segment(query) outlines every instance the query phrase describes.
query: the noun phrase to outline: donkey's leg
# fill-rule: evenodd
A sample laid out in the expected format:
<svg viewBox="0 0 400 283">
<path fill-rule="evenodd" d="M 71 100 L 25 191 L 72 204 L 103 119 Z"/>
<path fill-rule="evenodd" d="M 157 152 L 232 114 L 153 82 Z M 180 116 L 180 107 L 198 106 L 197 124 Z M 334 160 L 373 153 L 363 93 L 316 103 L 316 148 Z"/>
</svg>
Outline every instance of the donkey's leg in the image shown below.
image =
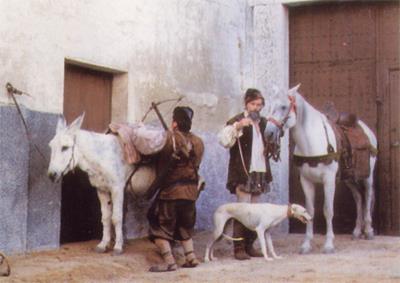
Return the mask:
<svg viewBox="0 0 400 283">
<path fill-rule="evenodd" d="M 373 239 L 374 237 L 374 233 L 372 225 L 372 214 L 374 202 L 374 188 L 373 179 L 373 175 L 372 172 L 369 178 L 364 180 L 365 192 L 365 196 L 364 201 L 365 199 L 364 210 L 364 232 L 367 239 Z"/>
<path fill-rule="evenodd" d="M 111 216 L 112 206 L 110 194 L 107 192 L 97 190 L 97 194 L 100 202 L 101 207 L 103 231 L 103 234 L 101 242 L 96 247 L 95 251 L 101 253 L 105 252 L 110 242 L 111 236 L 110 234 L 111 230 Z"/>
<path fill-rule="evenodd" d="M 357 216 L 356 220 L 356 224 L 352 234 L 353 239 L 359 239 L 361 235 L 363 224 L 363 211 L 362 196 L 359 190 L 358 185 L 351 180 L 346 180 L 344 183 L 351 191 L 356 204 Z"/>
<path fill-rule="evenodd" d="M 315 211 L 314 209 L 315 189 L 315 185 L 310 181 L 301 175 L 300 176 L 300 180 L 305 197 L 306 208 L 312 219 L 306 225 L 306 233 L 304 241 L 301 247 L 300 252 L 301 254 L 305 254 L 310 252 L 312 248 L 311 245 L 311 241 L 313 238 L 313 220 Z"/>
<path fill-rule="evenodd" d="M 332 221 L 334 214 L 334 203 L 335 185 L 335 181 L 336 171 L 335 174 L 332 174 L 326 177 L 324 181 L 324 216 L 325 216 L 327 232 L 326 233 L 326 240 L 323 249 L 324 253 L 333 253 L 335 249 L 333 243 L 334 237 Z"/>
<path fill-rule="evenodd" d="M 112 218 L 112 222 L 114 226 L 115 232 L 115 243 L 114 247 L 113 252 L 114 255 L 118 255 L 122 253 L 123 241 L 122 225 L 123 213 L 124 188 L 124 186 L 120 186 L 115 189 L 115 187 L 111 194 L 113 203 Z"/>
</svg>

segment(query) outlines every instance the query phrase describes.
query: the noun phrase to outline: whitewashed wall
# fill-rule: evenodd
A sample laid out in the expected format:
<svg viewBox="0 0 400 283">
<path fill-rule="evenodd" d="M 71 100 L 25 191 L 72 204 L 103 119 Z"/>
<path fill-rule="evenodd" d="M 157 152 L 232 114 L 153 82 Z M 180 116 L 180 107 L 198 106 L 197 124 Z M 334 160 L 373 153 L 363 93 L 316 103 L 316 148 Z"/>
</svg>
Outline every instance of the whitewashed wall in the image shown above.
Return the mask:
<svg viewBox="0 0 400 283">
<path fill-rule="evenodd" d="M 63 105 L 64 60 L 115 73 L 112 94 L 112 120 L 117 121 L 132 121 L 140 119 L 151 102 L 180 95 L 187 96 L 183 102 L 195 109 L 194 130 L 205 139 L 206 151 L 201 171 L 207 181 L 207 188 L 198 201 L 198 229 L 211 229 L 211 214 L 219 204 L 235 200 L 225 188 L 228 152 L 217 144 L 216 134 L 228 118 L 241 111 L 243 94 L 247 87 L 260 88 L 268 100 L 273 84 L 286 89 L 288 85 L 288 12 L 282 1 L 210 0 L 124 0 L 114 1 L 96 0 L 72 1 L 50 0 L 0 0 L 0 66 L 0 120 L 9 122 L 0 124 L 0 131 L 15 131 L 19 134 L 2 137 L 0 169 L 15 173 L 0 177 L 0 206 L 11 207 L 10 197 L 16 204 L 10 211 L 18 207 L 26 211 L 10 222 L 10 215 L 1 215 L 0 238 L 18 239 L 18 243 L 0 241 L 0 250 L 17 251 L 56 247 L 59 224 L 60 188 L 49 183 L 45 176 L 47 164 L 39 159 L 34 151 L 19 148 L 15 141 L 26 138 L 14 107 L 2 87 L 9 81 L 19 88 L 30 93 L 33 97 L 18 97 L 19 102 L 24 106 L 24 113 L 32 119 L 28 122 L 37 130 L 36 137 L 48 157 L 47 143 L 55 128 L 56 114 L 62 113 Z M 264 200 L 285 204 L 288 200 L 288 170 L 287 151 L 284 145 L 282 153 L 282 163 L 273 165 L 274 182 L 272 191 Z M 128 224 L 136 227 L 127 232 L 130 237 L 142 236 L 146 231 L 145 219 L 135 216 L 135 204 Z M 44 230 L 51 229 L 54 236 L 42 240 Z M 19 179 L 18 187 L 23 196 L 14 197 L 17 184 L 13 179 Z M 23 223 L 19 230 L 14 228 L 16 222 Z M 38 229 L 39 218 L 46 226 Z M 20 162 L 14 162 L 13 156 L 19 156 Z M 48 220 L 48 209 L 53 217 Z M 17 172 L 23 172 L 22 176 L 16 177 Z"/>
</svg>

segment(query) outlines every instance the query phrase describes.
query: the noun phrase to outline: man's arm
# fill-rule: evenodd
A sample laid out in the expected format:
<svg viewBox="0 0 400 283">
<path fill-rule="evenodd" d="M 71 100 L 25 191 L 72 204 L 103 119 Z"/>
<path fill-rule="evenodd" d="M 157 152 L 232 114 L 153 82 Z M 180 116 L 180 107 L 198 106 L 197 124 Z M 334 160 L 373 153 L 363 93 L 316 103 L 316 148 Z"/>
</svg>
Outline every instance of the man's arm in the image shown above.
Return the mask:
<svg viewBox="0 0 400 283">
<path fill-rule="evenodd" d="M 219 142 L 223 147 L 227 148 L 231 148 L 236 142 L 237 138 L 241 137 L 243 134 L 243 128 L 248 126 L 252 123 L 251 119 L 247 118 L 243 118 L 241 119 L 236 121 L 232 119 L 228 122 L 226 126 L 218 133 L 218 138 Z"/>
</svg>

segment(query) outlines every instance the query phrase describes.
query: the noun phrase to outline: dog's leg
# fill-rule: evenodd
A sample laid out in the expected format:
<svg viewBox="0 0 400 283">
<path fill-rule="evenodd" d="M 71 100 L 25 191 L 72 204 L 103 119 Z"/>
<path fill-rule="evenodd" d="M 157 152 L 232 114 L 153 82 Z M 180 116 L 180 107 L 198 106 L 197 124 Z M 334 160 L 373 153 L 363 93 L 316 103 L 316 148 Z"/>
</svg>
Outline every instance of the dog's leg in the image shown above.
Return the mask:
<svg viewBox="0 0 400 283">
<path fill-rule="evenodd" d="M 274 260 L 273 259 L 269 257 L 268 257 L 266 244 L 265 240 L 264 229 L 261 227 L 257 227 L 256 230 L 257 235 L 259 240 L 262 252 L 263 255 L 265 260 L 270 261 Z"/>
<path fill-rule="evenodd" d="M 301 175 L 300 176 L 300 180 L 304 194 L 305 194 L 305 199 L 307 212 L 309 213 L 312 218 L 314 217 L 314 209 L 315 189 L 315 185 L 311 182 L 309 181 Z M 306 225 L 306 233 L 305 238 L 301 247 L 300 252 L 302 254 L 306 254 L 310 252 L 312 248 L 311 246 L 311 242 L 313 238 L 313 220 L 310 220 Z"/>
<path fill-rule="evenodd" d="M 215 243 L 219 241 L 222 237 L 227 220 L 229 219 L 227 215 L 224 213 L 217 211 L 214 215 L 214 224 L 215 228 L 213 234 L 213 240 L 207 245 L 204 260 L 206 262 L 211 261 L 216 259 L 214 256 L 214 247 Z"/>
<path fill-rule="evenodd" d="M 269 250 L 271 254 L 274 259 L 281 259 L 284 257 L 279 256 L 278 257 L 276 253 L 275 253 L 272 241 L 271 235 L 269 231 L 266 232 L 266 238 L 268 247 L 268 251 Z"/>
</svg>

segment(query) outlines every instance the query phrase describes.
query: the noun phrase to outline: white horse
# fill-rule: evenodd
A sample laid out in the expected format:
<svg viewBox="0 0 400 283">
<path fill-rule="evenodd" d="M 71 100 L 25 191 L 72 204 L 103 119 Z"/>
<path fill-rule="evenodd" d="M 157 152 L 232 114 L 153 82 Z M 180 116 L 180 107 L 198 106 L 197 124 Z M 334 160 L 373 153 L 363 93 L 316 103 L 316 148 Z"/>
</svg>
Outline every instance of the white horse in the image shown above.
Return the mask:
<svg viewBox="0 0 400 283">
<path fill-rule="evenodd" d="M 289 93 L 277 93 L 271 100 L 271 115 L 264 134 L 271 143 L 279 143 L 280 134 L 290 128 L 295 145 L 294 154 L 298 156 L 311 157 L 327 155 L 328 141 L 332 145 L 335 152 L 337 152 L 337 146 L 334 132 L 328 121 L 326 116 L 317 110 L 304 99 L 298 92 L 299 85 L 287 91 Z M 338 169 L 338 162 L 334 160 L 328 164 L 320 163 L 315 167 L 312 167 L 307 163 L 302 164 L 299 168 L 300 174 L 300 180 L 305 197 L 307 211 L 313 217 L 314 211 L 315 183 L 322 183 L 324 190 L 324 213 L 327 228 L 326 239 L 323 250 L 326 254 L 334 252 L 334 236 L 332 224 L 335 187 L 335 180 Z M 364 205 L 362 202 L 362 195 L 356 186 L 349 186 L 356 202 L 357 212 L 356 226 L 353 231 L 353 238 L 359 238 L 363 231 L 367 239 L 372 239 L 374 234 L 371 216 L 374 196 L 373 177 L 373 173 L 376 161 L 376 157 L 370 156 L 370 173 L 367 179 L 362 180 L 365 188 Z M 313 220 L 307 223 L 305 239 L 301 247 L 300 253 L 309 253 L 311 250 L 311 241 L 313 238 Z M 368 128 L 364 122 L 358 120 L 358 123 L 364 131 L 373 147 L 377 148 L 377 140 L 372 131 Z"/>
<path fill-rule="evenodd" d="M 122 229 L 124 190 L 127 180 L 134 169 L 134 166 L 129 165 L 124 159 L 122 148 L 116 136 L 96 133 L 83 130 L 80 129 L 84 117 L 84 113 L 68 126 L 64 118 L 60 118 L 57 125 L 56 134 L 49 144 L 51 151 L 51 157 L 48 171 L 48 175 L 52 180 L 57 182 L 67 173 L 72 170 L 77 166 L 88 174 L 90 182 L 93 186 L 97 188 L 97 193 L 101 206 L 103 230 L 102 240 L 97 246 L 95 251 L 100 252 L 105 252 L 109 246 L 111 239 L 111 222 L 115 230 L 115 244 L 113 248 L 113 254 L 121 254 L 123 250 L 123 240 Z M 146 191 L 155 178 L 155 171 L 153 167 L 145 166 L 141 166 L 134 175 L 131 181 L 131 187 L 135 193 L 142 193 Z"/>
</svg>

